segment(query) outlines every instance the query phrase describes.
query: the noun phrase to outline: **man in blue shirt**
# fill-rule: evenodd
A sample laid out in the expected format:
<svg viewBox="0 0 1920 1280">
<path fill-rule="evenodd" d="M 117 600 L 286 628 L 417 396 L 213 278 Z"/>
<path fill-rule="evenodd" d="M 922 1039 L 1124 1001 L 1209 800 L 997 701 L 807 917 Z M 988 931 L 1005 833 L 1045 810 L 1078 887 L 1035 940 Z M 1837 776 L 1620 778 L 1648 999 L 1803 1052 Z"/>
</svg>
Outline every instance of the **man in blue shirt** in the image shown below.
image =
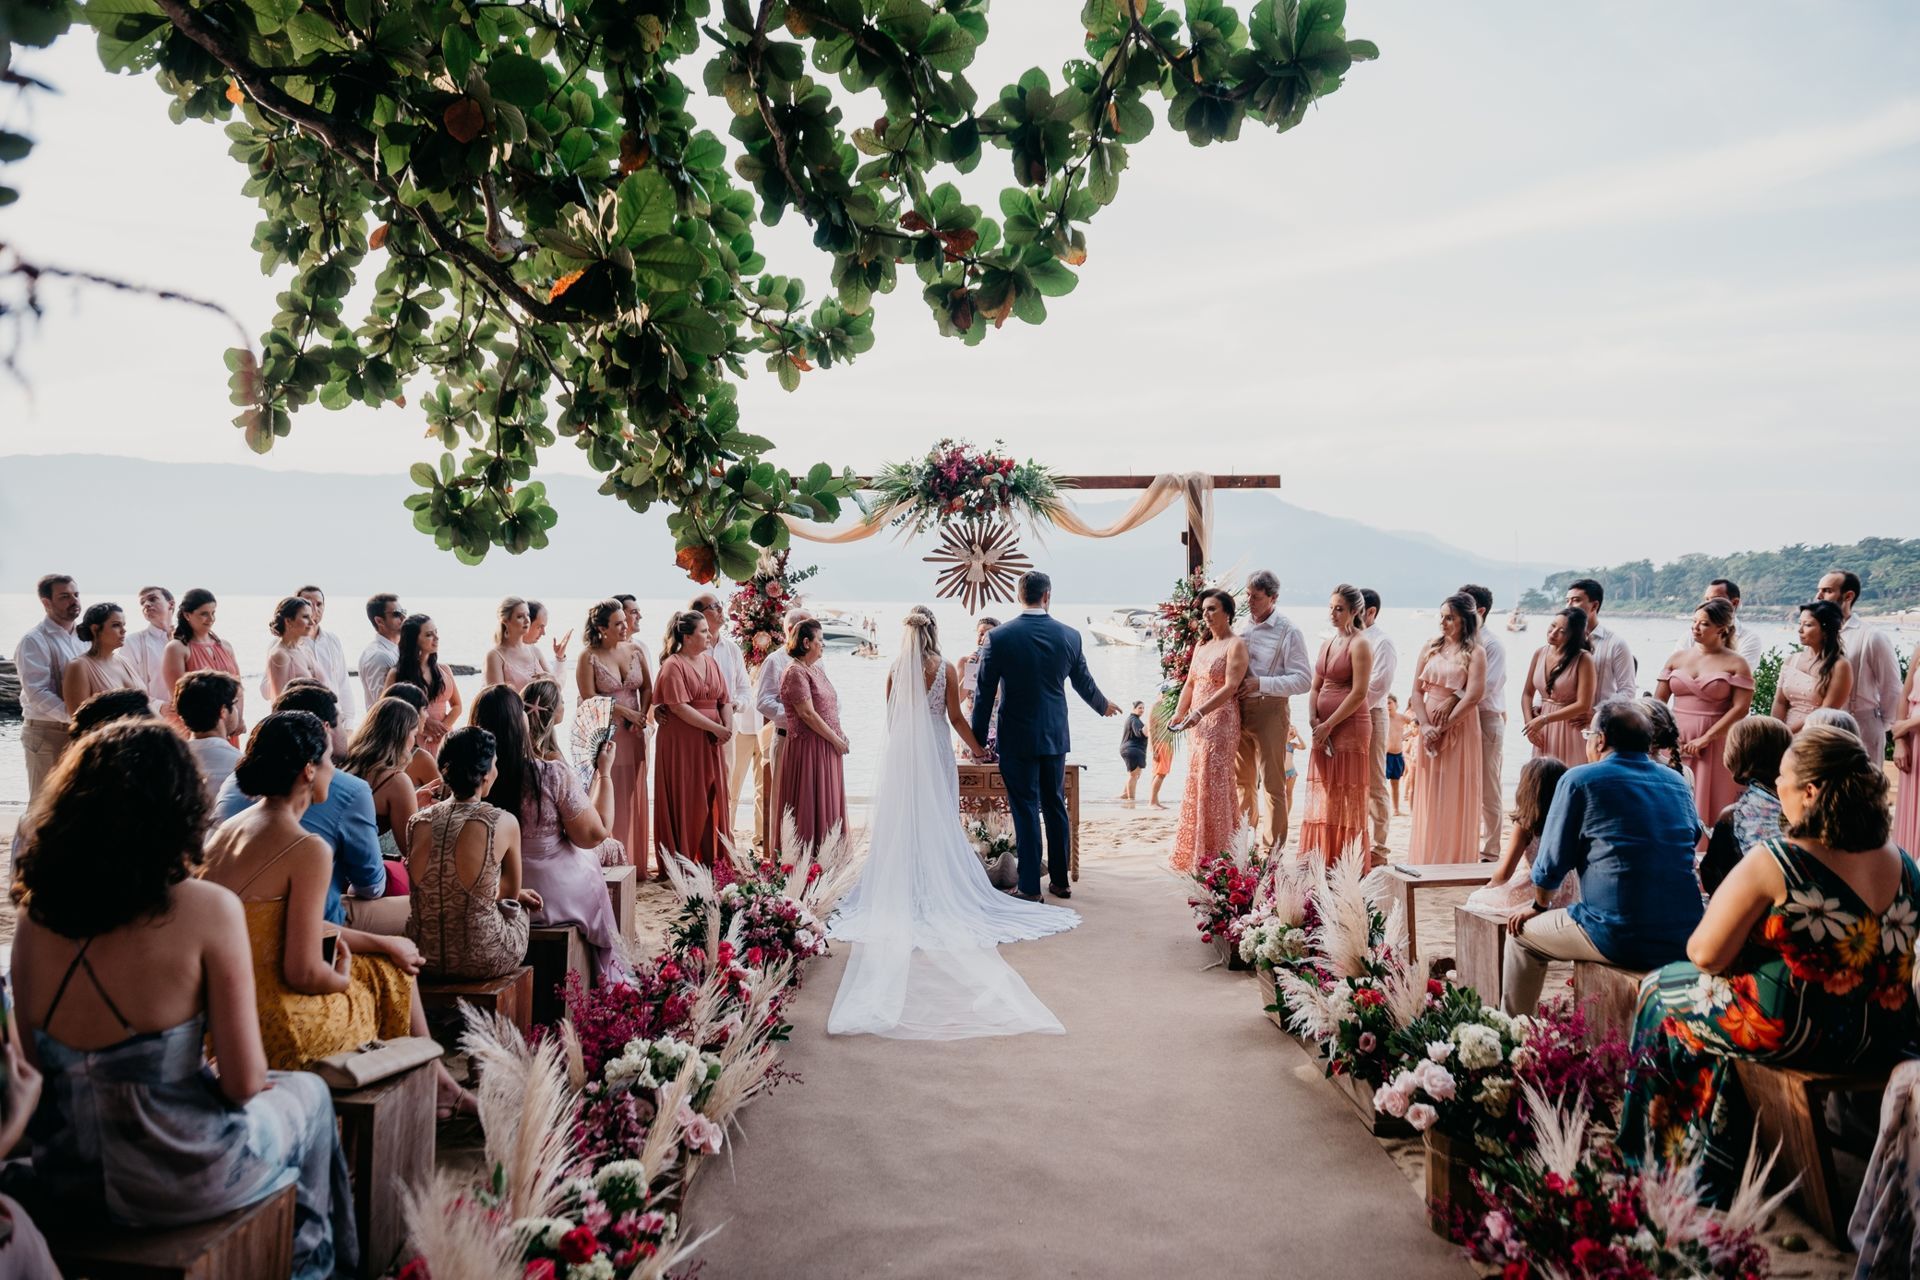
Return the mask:
<svg viewBox="0 0 1920 1280">
<path fill-rule="evenodd" d="M 1503 1007 L 1511 1014 L 1533 1014 L 1550 960 L 1599 961 L 1629 969 L 1649 969 L 1684 958 L 1687 940 L 1704 913 L 1695 868 L 1695 849 L 1701 831 L 1691 790 L 1680 773 L 1649 758 L 1653 723 L 1634 701 L 1620 697 L 1601 704 L 1587 737 L 1590 745 L 1599 738 L 1603 758 L 1568 771 L 1556 788 L 1533 864 L 1534 903 L 1511 917 L 1503 973 Z M 1548 910 L 1545 904 L 1569 871 L 1578 874 L 1581 900 L 1567 909 Z"/>
<path fill-rule="evenodd" d="M 342 895 L 350 889 L 362 899 L 379 899 L 385 891 L 387 876 L 380 849 L 371 789 L 365 781 L 342 770 L 336 770 L 325 801 L 308 807 L 299 822 L 302 828 L 325 839 L 334 851 L 334 872 L 325 907 L 325 920 L 338 926 L 350 923 Z M 292 681 L 273 705 L 273 711 L 309 711 L 332 729 L 338 724 L 338 701 L 330 690 L 316 682 L 300 680 Z M 254 800 L 238 789 L 237 776 L 228 776 L 215 800 L 216 819 L 222 822 L 247 808 Z M 371 928 L 364 921 L 354 926 L 372 932 L 398 932 L 395 930 Z"/>
</svg>

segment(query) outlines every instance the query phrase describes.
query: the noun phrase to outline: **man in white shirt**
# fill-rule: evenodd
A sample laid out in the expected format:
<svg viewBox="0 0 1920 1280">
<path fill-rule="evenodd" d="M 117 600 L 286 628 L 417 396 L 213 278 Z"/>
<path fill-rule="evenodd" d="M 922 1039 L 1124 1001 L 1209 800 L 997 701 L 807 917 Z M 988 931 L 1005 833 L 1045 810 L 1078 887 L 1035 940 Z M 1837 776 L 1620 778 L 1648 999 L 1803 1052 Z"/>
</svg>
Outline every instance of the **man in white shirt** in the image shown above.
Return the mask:
<svg viewBox="0 0 1920 1280">
<path fill-rule="evenodd" d="M 762 849 L 771 848 L 772 797 L 778 793 L 778 778 L 788 727 L 787 711 L 780 694 L 782 679 L 792 659 L 786 649 L 799 626 L 814 617 L 806 609 L 794 608 L 783 616 L 783 641 L 768 653 L 762 663 L 755 686 L 755 709 L 761 721 L 762 756 L 767 762 L 764 778 L 767 797 L 764 803 L 756 805 L 756 829 Z"/>
<path fill-rule="evenodd" d="M 1737 651 L 1748 664 L 1750 669 L 1757 669 L 1764 655 L 1763 643 L 1757 630 L 1738 625 L 1737 618 L 1741 602 L 1740 588 L 1731 579 L 1717 578 L 1710 582 L 1704 595 L 1705 599 L 1721 598 L 1726 600 L 1734 610 L 1736 615 L 1735 647 Z"/>
<path fill-rule="evenodd" d="M 72 576 L 50 573 L 40 579 L 36 587 L 45 618 L 20 639 L 14 655 L 20 682 L 23 719 L 22 743 L 25 756 L 30 801 L 67 747 L 70 712 L 62 696 L 64 666 L 85 652 L 88 646 L 73 634 L 81 612 L 80 594 Z"/>
<path fill-rule="evenodd" d="M 1637 670 L 1635 660 L 1623 639 L 1598 620 L 1604 600 L 1604 587 L 1597 580 L 1582 577 L 1569 584 L 1566 595 L 1567 607 L 1581 608 L 1589 618 L 1588 639 L 1595 668 L 1594 706 L 1617 697 L 1631 698 L 1637 695 Z"/>
<path fill-rule="evenodd" d="M 123 655 L 143 681 L 145 690 L 157 709 L 172 703 L 173 697 L 165 682 L 163 665 L 166 646 L 172 638 L 174 597 L 165 587 L 147 586 L 140 589 L 138 602 L 148 627 L 126 638 Z"/>
<path fill-rule="evenodd" d="M 1236 781 L 1241 809 L 1248 823 L 1257 828 L 1260 847 L 1274 851 L 1284 846 L 1289 828 L 1285 773 L 1286 746 L 1289 738 L 1289 697 L 1308 692 L 1313 678 L 1305 640 L 1299 629 L 1277 611 L 1278 578 L 1269 570 L 1258 570 L 1247 578 L 1248 619 L 1237 628 L 1248 650 L 1248 673 L 1240 685 L 1241 734 L 1236 763 Z M 1264 817 L 1259 802 L 1263 792 L 1267 801 Z"/>
<path fill-rule="evenodd" d="M 350 736 L 359 716 L 348 675 L 342 642 L 337 633 L 321 628 L 326 606 L 325 594 L 317 585 L 302 586 L 296 594 L 311 604 L 314 617 L 314 629 L 302 643 L 311 648 L 315 658 L 315 664 L 323 680 L 336 695 L 341 730 Z"/>
<path fill-rule="evenodd" d="M 1485 689 L 1478 709 L 1481 731 L 1483 860 L 1493 860 L 1499 856 L 1504 811 L 1502 805 L 1502 756 L 1506 721 L 1504 642 L 1488 624 L 1493 601 L 1491 589 L 1477 584 L 1467 584 L 1459 592 L 1473 598 L 1479 621 L 1475 633 L 1485 656 Z"/>
<path fill-rule="evenodd" d="M 1373 662 L 1368 688 L 1367 707 L 1371 729 L 1370 754 L 1369 808 L 1373 832 L 1372 862 L 1379 866 L 1388 860 L 1389 788 L 1385 770 L 1386 756 L 1389 750 L 1386 700 L 1391 692 L 1397 666 L 1397 651 L 1390 637 L 1376 623 L 1381 606 L 1381 596 L 1371 588 L 1361 588 L 1363 629 L 1373 649 Z"/>
<path fill-rule="evenodd" d="M 398 661 L 398 638 L 408 613 L 399 605 L 397 596 L 391 593 L 380 593 L 369 598 L 366 605 L 366 615 L 376 634 L 375 638 L 362 652 L 358 661 L 358 672 L 369 708 L 379 700 Z"/>
<path fill-rule="evenodd" d="M 1893 643 L 1884 632 L 1866 623 L 1853 612 L 1861 589 L 1861 581 L 1853 572 L 1834 570 L 1821 577 L 1817 592 L 1817 598 L 1835 603 L 1844 614 L 1841 636 L 1843 651 L 1853 666 L 1854 688 L 1848 707 L 1861 728 L 1861 739 L 1876 764 L 1885 757 L 1888 726 L 1901 717 L 1902 677 Z"/>
<path fill-rule="evenodd" d="M 731 751 L 727 753 L 730 814 L 736 812 L 743 786 L 749 776 L 757 779 L 760 760 L 759 731 L 760 725 L 752 682 L 739 644 L 727 631 L 725 614 L 718 596 L 710 591 L 694 596 L 688 607 L 706 617 L 712 639 L 712 652 L 727 684 L 734 732 Z M 764 807 L 764 797 L 756 797 L 756 814 Z"/>
</svg>

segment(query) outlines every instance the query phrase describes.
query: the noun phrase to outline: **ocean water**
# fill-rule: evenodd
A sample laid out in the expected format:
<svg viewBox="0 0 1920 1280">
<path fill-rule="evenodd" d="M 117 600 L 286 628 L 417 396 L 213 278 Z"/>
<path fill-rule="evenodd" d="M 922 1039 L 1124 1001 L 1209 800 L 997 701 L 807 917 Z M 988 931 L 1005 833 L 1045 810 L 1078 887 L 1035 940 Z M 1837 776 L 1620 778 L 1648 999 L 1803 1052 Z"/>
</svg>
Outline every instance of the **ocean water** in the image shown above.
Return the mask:
<svg viewBox="0 0 1920 1280">
<path fill-rule="evenodd" d="M 820 600 L 811 604 L 876 623 L 884 656 L 864 659 L 836 648 L 823 661 L 840 697 L 842 722 L 854 746 L 846 762 L 848 794 L 859 804 L 871 794 L 884 735 L 884 689 L 907 601 Z M 1105 721 L 1077 698 L 1069 697 L 1073 763 L 1083 765 L 1082 803 L 1099 803 L 1117 795 L 1126 778 L 1118 754 L 1120 721 Z M 491 599 L 408 597 L 402 606 L 433 615 L 441 631 L 443 661 L 479 667 L 492 642 L 496 602 Z M 275 599 L 234 595 L 220 599 L 218 631 L 236 650 L 252 714 L 263 704 L 257 689 L 273 637 L 266 627 Z M 1102 645 L 1086 634 L 1088 667 L 1103 692 L 1122 705 L 1155 698 L 1159 679 L 1155 650 Z M 1687 642 L 1687 619 L 1676 617 L 1626 617 L 1608 619 L 1638 658 L 1642 688 L 1650 688 L 1666 657 Z M 1402 655 L 1394 686 L 1404 702 L 1412 683 L 1411 658 L 1436 629 L 1435 609 L 1386 609 L 1380 622 Z M 18 720 L 0 722 L 0 805 L 23 805 L 27 791 Z M 351 666 L 371 636 L 359 599 L 342 592 L 331 601 L 326 625 L 339 631 Z M 0 651 L 11 654 L 18 638 L 43 616 L 32 594 L 0 594 Z M 1510 716 L 1530 653 L 1544 641 L 1545 618 L 1533 617 L 1526 633 L 1501 633 L 1508 650 L 1508 697 Z M 950 659 L 968 651 L 972 645 L 973 620 L 954 600 L 930 601 L 940 624 L 941 646 Z M 1085 603 L 1056 597 L 1054 616 L 1083 630 L 1128 602 Z M 546 598 L 555 632 L 577 631 L 570 655 L 579 653 L 578 626 L 592 600 Z M 655 657 L 666 618 L 682 601 L 643 600 L 642 640 Z M 112 600 L 128 607 L 134 631 L 146 625 L 137 615 L 136 586 L 82 583 L 85 601 Z M 1330 630 L 1323 606 L 1283 605 L 1281 611 L 1304 630 L 1313 649 Z M 1504 777 L 1509 789 L 1531 747 L 1512 728 L 1506 736 Z M 1768 646 L 1788 646 L 1793 638 L 1785 620 L 1752 619 L 1744 625 L 1757 628 Z M 1185 750 L 1178 750 L 1162 799 L 1177 802 L 1185 769 Z M 1903 653 L 1920 641 L 1920 627 L 1893 631 Z M 469 706 L 481 683 L 477 675 L 458 680 Z M 985 610 L 1003 619 L 1015 611 L 1003 602 Z M 1296 723 L 1304 718 L 1304 698 L 1293 700 Z"/>
</svg>

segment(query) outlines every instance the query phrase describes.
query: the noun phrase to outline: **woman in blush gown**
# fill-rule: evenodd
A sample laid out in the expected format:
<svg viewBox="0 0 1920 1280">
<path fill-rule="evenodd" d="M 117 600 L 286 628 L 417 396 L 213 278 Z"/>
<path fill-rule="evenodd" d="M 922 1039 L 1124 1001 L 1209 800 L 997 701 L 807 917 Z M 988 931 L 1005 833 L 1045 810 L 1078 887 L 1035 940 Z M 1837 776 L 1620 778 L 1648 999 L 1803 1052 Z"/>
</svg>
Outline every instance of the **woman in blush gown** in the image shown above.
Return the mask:
<svg viewBox="0 0 1920 1280">
<path fill-rule="evenodd" d="M 618 600 L 601 600 L 587 611 L 584 629 L 585 644 L 576 666 L 576 687 L 582 701 L 597 696 L 610 698 L 618 752 L 611 773 L 615 804 L 613 830 L 641 875 L 646 876 L 648 853 L 652 846 L 648 790 L 647 718 L 652 698 L 652 676 L 645 654 L 631 642 L 626 612 Z M 665 877 L 664 867 L 656 859 L 656 875 Z"/>
<path fill-rule="evenodd" d="M 1910 852 L 1920 850 L 1920 680 L 1920 661 L 1910 661 L 1900 704 L 1900 715 L 1890 727 L 1894 746 L 1894 761 L 1899 778 L 1895 813 L 1893 838 L 1896 844 Z"/>
<path fill-rule="evenodd" d="M 1478 707 L 1485 687 L 1485 653 L 1475 642 L 1477 615 L 1472 597 L 1459 593 L 1448 597 L 1440 609 L 1442 634 L 1427 644 L 1420 655 L 1411 710 L 1420 727 L 1421 781 L 1412 805 L 1412 828 L 1408 861 L 1417 864 L 1474 862 L 1480 859 L 1482 752 Z"/>
<path fill-rule="evenodd" d="M 1724 598 L 1705 600 L 1694 612 L 1692 625 L 1693 645 L 1670 656 L 1656 684 L 1655 698 L 1670 702 L 1681 741 L 1680 753 L 1691 767 L 1697 811 L 1704 827 L 1711 829 L 1722 811 L 1740 796 L 1742 789 L 1725 762 L 1726 732 L 1750 711 L 1755 683 L 1749 665 L 1733 647 L 1734 609 Z"/>
<path fill-rule="evenodd" d="M 283 598 L 277 604 L 267 627 L 276 639 L 270 649 L 260 688 L 262 694 L 271 704 L 293 680 L 304 679 L 327 683 L 309 638 L 318 629 L 313 605 L 302 597 L 296 595 Z"/>
<path fill-rule="evenodd" d="M 1587 762 L 1583 734 L 1592 717 L 1596 674 L 1587 637 L 1588 617 L 1583 609 L 1567 608 L 1554 615 L 1548 625 L 1547 644 L 1534 652 L 1523 689 L 1523 706 L 1529 715 L 1522 732 L 1533 745 L 1535 758 L 1552 757 L 1570 768 Z"/>
<path fill-rule="evenodd" d="M 129 663 L 122 651 L 126 634 L 125 613 L 116 603 L 97 603 L 86 611 L 75 630 L 75 637 L 89 645 L 87 650 L 67 663 L 62 672 L 62 697 L 70 712 L 78 710 L 87 700 L 99 694 L 119 689 L 145 689 L 145 683 Z"/>
<path fill-rule="evenodd" d="M 725 678 L 709 651 L 709 629 L 704 615 L 689 611 L 675 614 L 667 630 L 655 692 L 659 729 L 655 764 L 654 837 L 657 859 L 678 855 L 712 870 L 722 884 L 733 878 L 728 854 L 732 841 L 726 759 L 732 735 L 730 706 Z M 782 773 L 791 768 L 792 737 Z"/>
<path fill-rule="evenodd" d="M 1172 732 L 1190 731 L 1188 773 L 1182 797 L 1171 865 L 1175 871 L 1189 875 L 1203 863 L 1225 852 L 1241 820 L 1235 781 L 1235 764 L 1240 734 L 1240 716 L 1237 692 L 1250 664 L 1244 641 L 1230 631 L 1236 607 L 1231 594 L 1215 587 L 1199 594 L 1199 607 L 1209 637 L 1196 646 L 1172 725 Z"/>
<path fill-rule="evenodd" d="M 1840 607 L 1827 600 L 1816 600 L 1800 607 L 1797 637 L 1803 649 L 1787 658 L 1780 667 L 1771 714 L 1798 735 L 1812 710 L 1822 707 L 1847 708 L 1851 695 L 1855 673 L 1849 659 L 1845 657 L 1840 633 L 1844 620 Z"/>
<path fill-rule="evenodd" d="M 1307 805 L 1300 836 L 1301 855 L 1329 864 L 1353 849 L 1366 847 L 1370 779 L 1371 725 L 1365 702 L 1373 667 L 1373 648 L 1360 622 L 1364 599 L 1359 589 L 1344 583 L 1335 588 L 1329 600 L 1329 616 L 1336 634 L 1320 648 L 1309 697 L 1311 743 L 1307 779 Z"/>
<path fill-rule="evenodd" d="M 483 678 L 487 685 L 503 683 L 521 691 L 531 680 L 551 674 L 542 652 L 526 639 L 531 631 L 531 613 L 528 601 L 511 596 L 502 600 L 498 608 L 498 622 L 494 644 L 484 659 Z"/>
<path fill-rule="evenodd" d="M 412 683 L 427 696 L 420 733 L 420 747 L 435 753 L 462 712 L 462 699 L 456 683 L 440 662 L 440 635 L 433 619 L 426 614 L 412 614 L 404 621 L 398 643 L 399 657 L 389 677 L 389 684 Z"/>
</svg>

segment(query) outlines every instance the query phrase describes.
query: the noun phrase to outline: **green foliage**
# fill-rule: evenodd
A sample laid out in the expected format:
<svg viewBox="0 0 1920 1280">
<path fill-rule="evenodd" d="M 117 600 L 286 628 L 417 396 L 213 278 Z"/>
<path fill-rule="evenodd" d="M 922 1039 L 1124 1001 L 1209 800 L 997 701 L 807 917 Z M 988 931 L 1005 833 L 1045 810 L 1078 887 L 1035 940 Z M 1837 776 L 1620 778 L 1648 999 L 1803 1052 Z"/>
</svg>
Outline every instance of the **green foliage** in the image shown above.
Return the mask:
<svg viewBox="0 0 1920 1280">
<path fill-rule="evenodd" d="M 1607 610 L 1640 612 L 1684 608 L 1700 601 L 1713 578 L 1726 578 L 1740 585 L 1743 608 L 1797 605 L 1813 598 L 1820 577 L 1836 568 L 1854 571 L 1862 580 L 1861 603 L 1872 611 L 1920 607 L 1920 539 L 1869 538 L 1852 545 L 1793 545 L 1773 551 L 1739 553 L 1723 557 L 1690 554 L 1657 567 L 1645 559 L 1599 569 L 1570 570 L 1549 575 L 1538 592 L 1529 591 L 1519 602 L 1525 609 L 1544 609 L 1563 600 L 1567 585 L 1576 578 L 1593 577 L 1605 586 Z"/>
<path fill-rule="evenodd" d="M 1797 644 L 1784 651 L 1777 647 L 1771 648 L 1764 653 L 1753 671 L 1755 686 L 1750 714 L 1771 715 L 1781 669 L 1789 656 L 1801 649 Z"/>
<path fill-rule="evenodd" d="M 1090 219 L 1116 197 L 1131 146 L 1154 128 L 1156 102 L 1196 146 L 1233 140 L 1247 121 L 1286 131 L 1376 48 L 1343 35 L 1344 0 L 1260 0 L 1244 18 L 1218 0 L 1189 0 L 1184 16 L 1157 0 L 1086 0 L 1084 47 L 1053 76 L 1036 67 L 983 104 L 964 74 L 988 33 L 987 0 L 89 0 L 84 9 L 106 68 L 154 75 L 176 120 L 222 120 L 262 216 L 253 242 L 263 269 L 293 271 L 259 354 L 231 352 L 232 394 L 249 447 L 270 450 L 303 406 L 405 405 L 409 390 L 444 456 L 413 468 L 415 524 L 465 561 L 542 546 L 556 517 L 533 476 L 543 451 L 569 439 L 605 477 L 601 491 L 640 510 L 666 502 L 683 563 L 696 573 L 750 574 L 757 549 L 785 545 L 784 516 L 830 521 L 855 483 L 824 464 L 793 474 L 760 460 L 770 442 L 741 428 L 734 384 L 759 363 L 791 391 L 812 371 L 848 362 L 873 346 L 871 302 L 910 269 L 940 331 L 973 345 L 1012 318 L 1032 324 L 1077 284 Z M 831 264 L 833 296 L 811 303 L 800 280 L 770 272 L 751 230 L 798 214 Z M 1012 176 L 991 218 L 943 177 L 973 172 L 989 145 L 1007 154 Z M 727 139 L 697 127 L 682 66 L 699 57 L 701 85 L 732 110 Z M 870 91 L 884 107 L 872 124 L 848 128 L 842 105 Z"/>
<path fill-rule="evenodd" d="M 31 90 L 45 90 L 47 86 L 19 72 L 14 65 L 17 47 L 32 48 L 45 47 L 71 27 L 72 14 L 67 0 L 0 0 L 0 84 L 16 95 Z M 30 152 L 34 140 L 29 136 L 0 126 L 0 168 L 23 160 Z M 0 179 L 0 209 L 19 199 L 19 191 Z M 5 314 L 5 304 L 0 302 L 0 316 Z"/>
</svg>

